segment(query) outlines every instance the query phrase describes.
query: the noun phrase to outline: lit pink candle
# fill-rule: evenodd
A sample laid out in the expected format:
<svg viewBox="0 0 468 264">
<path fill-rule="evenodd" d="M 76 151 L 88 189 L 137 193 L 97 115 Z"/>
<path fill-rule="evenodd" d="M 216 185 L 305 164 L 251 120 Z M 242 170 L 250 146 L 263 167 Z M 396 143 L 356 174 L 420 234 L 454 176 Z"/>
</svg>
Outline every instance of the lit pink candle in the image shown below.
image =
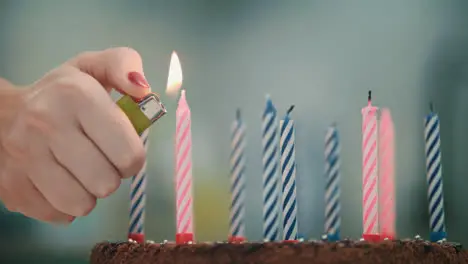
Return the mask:
<svg viewBox="0 0 468 264">
<path fill-rule="evenodd" d="M 381 112 L 381 117 L 379 131 L 379 215 L 380 233 L 383 238 L 394 239 L 396 235 L 395 226 L 395 213 L 394 168 L 394 129 L 392 117 L 389 109 L 383 109 Z"/>
<path fill-rule="evenodd" d="M 193 226 L 193 208 L 192 179 L 191 128 L 191 113 L 186 99 L 185 90 L 182 90 L 178 105 L 176 112 L 176 131 L 174 139 L 174 144 L 175 148 L 174 155 L 175 160 L 174 165 L 175 172 L 176 196 L 176 242 L 180 244 L 185 243 L 193 242 L 194 237 Z M 182 85 L 182 71 L 180 61 L 176 52 L 172 52 L 167 85 L 166 94 L 172 97 L 176 97 Z"/>
<path fill-rule="evenodd" d="M 176 227 L 177 231 L 176 238 L 176 243 L 187 243 L 193 241 L 193 211 L 192 178 L 192 159 L 191 148 L 192 144 L 191 135 L 191 115 L 185 94 L 185 90 L 182 90 L 178 105 L 176 112 Z"/>
<path fill-rule="evenodd" d="M 368 101 L 368 105 L 362 109 L 362 117 L 363 121 L 362 128 L 362 152 L 363 156 L 362 171 L 363 183 L 362 181 L 363 189 L 363 237 L 365 240 L 374 241 L 380 240 L 380 237 L 378 233 L 379 224 L 378 213 L 378 187 L 377 183 L 378 179 L 377 168 L 377 160 L 378 156 L 377 149 L 377 107 L 372 106 L 371 99 L 371 91 L 369 91 Z"/>
</svg>

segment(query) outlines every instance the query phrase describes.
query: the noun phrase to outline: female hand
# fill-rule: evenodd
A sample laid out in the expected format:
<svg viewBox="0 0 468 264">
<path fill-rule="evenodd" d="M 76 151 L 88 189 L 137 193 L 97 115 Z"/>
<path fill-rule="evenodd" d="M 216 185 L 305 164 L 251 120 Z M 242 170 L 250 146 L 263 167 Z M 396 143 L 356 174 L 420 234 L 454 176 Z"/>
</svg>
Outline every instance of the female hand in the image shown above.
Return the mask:
<svg viewBox="0 0 468 264">
<path fill-rule="evenodd" d="M 25 89 L 0 88 L 0 112 L 0 198 L 9 210 L 19 212 L 29 217 L 48 222 L 69 223 L 76 217 L 85 216 L 93 210 L 96 204 L 96 199 L 107 197 L 119 188 L 122 178 L 128 178 L 135 174 L 142 168 L 145 158 L 145 152 L 141 141 L 125 114 L 118 108 L 109 95 L 109 91 L 113 88 L 135 97 L 142 97 L 149 92 L 149 86 L 144 78 L 141 58 L 137 52 L 128 48 L 115 48 L 97 52 L 88 52 L 81 54 L 48 73 L 44 77 Z"/>
</svg>

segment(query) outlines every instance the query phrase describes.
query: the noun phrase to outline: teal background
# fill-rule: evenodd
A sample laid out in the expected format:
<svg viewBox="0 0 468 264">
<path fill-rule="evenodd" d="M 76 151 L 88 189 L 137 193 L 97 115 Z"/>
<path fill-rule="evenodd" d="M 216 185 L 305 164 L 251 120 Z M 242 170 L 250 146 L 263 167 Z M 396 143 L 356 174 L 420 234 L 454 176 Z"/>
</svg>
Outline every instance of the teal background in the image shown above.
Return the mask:
<svg viewBox="0 0 468 264">
<path fill-rule="evenodd" d="M 310 238 L 319 237 L 323 229 L 323 159 L 324 134 L 328 125 L 336 121 L 342 137 L 342 235 L 357 238 L 361 232 L 361 109 L 366 103 L 367 90 L 372 88 L 376 105 L 390 107 L 395 122 L 396 138 L 397 229 L 399 237 L 428 236 L 428 220 L 424 163 L 423 118 L 428 112 L 428 104 L 432 99 L 441 119 L 442 146 L 446 220 L 450 240 L 468 243 L 467 177 L 468 91 L 468 2 L 451 0 L 378 1 L 364 0 L 345 1 L 293 0 L 289 1 L 139 0 L 66 1 L 50 0 L 0 0 L 0 75 L 18 84 L 29 84 L 70 57 L 84 50 L 96 50 L 118 46 L 131 46 L 140 52 L 144 61 L 145 73 L 155 92 L 161 93 L 169 112 L 152 128 L 148 160 L 148 192 L 146 229 L 149 239 L 160 241 L 174 238 L 173 135 L 175 128 L 175 101 L 164 95 L 170 54 L 175 49 L 180 57 L 184 74 L 184 86 L 192 110 L 196 225 L 197 238 L 201 240 L 222 240 L 227 236 L 229 196 L 228 168 L 230 128 L 237 107 L 241 107 L 248 131 L 247 163 L 247 236 L 252 240 L 261 239 L 261 158 L 260 119 L 265 103 L 265 95 L 269 92 L 282 117 L 290 104 L 295 104 L 298 196 L 300 232 Z M 95 211 L 89 216 L 78 220 L 68 227 L 57 227 L 44 224 L 4 211 L 0 212 L 0 263 L 86 263 L 90 249 L 98 241 L 125 239 L 128 222 L 128 204 L 129 182 L 125 182 L 115 195 L 99 202 Z"/>
</svg>

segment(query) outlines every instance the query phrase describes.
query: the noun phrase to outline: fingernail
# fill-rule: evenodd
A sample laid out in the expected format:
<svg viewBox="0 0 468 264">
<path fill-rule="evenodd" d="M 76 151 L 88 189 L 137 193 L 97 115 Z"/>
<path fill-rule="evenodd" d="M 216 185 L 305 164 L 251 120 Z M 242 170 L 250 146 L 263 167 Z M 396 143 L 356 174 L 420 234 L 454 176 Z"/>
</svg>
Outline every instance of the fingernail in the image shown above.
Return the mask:
<svg viewBox="0 0 468 264">
<path fill-rule="evenodd" d="M 150 88 L 149 84 L 148 83 L 144 76 L 141 73 L 137 72 L 130 72 L 128 75 L 128 77 L 129 81 L 136 85 L 146 89 Z"/>
<path fill-rule="evenodd" d="M 68 216 L 68 219 L 67 219 L 69 223 L 72 223 L 76 218 L 73 216 Z"/>
</svg>

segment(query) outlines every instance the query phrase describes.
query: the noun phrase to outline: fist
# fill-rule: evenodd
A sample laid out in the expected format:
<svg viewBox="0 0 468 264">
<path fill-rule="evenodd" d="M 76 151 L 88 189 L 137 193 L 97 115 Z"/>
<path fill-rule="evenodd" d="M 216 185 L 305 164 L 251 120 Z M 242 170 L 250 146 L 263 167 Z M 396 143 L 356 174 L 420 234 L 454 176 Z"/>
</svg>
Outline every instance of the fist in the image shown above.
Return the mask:
<svg viewBox="0 0 468 264">
<path fill-rule="evenodd" d="M 149 87 L 144 77 L 141 59 L 137 52 L 128 48 L 118 48 L 95 52 L 90 52 L 79 55 L 49 73 L 29 87 L 22 90 L 13 111 L 8 112 L 11 121 L 7 127 L 2 129 L 0 155 L 0 197 L 8 209 L 45 222 L 70 223 L 77 217 L 89 214 L 95 206 L 97 199 L 107 197 L 119 188 L 122 178 L 131 177 L 141 169 L 145 160 L 145 152 L 142 142 L 126 116 L 111 99 L 109 93 L 112 88 L 135 97 L 142 97 L 149 92 Z"/>
</svg>

